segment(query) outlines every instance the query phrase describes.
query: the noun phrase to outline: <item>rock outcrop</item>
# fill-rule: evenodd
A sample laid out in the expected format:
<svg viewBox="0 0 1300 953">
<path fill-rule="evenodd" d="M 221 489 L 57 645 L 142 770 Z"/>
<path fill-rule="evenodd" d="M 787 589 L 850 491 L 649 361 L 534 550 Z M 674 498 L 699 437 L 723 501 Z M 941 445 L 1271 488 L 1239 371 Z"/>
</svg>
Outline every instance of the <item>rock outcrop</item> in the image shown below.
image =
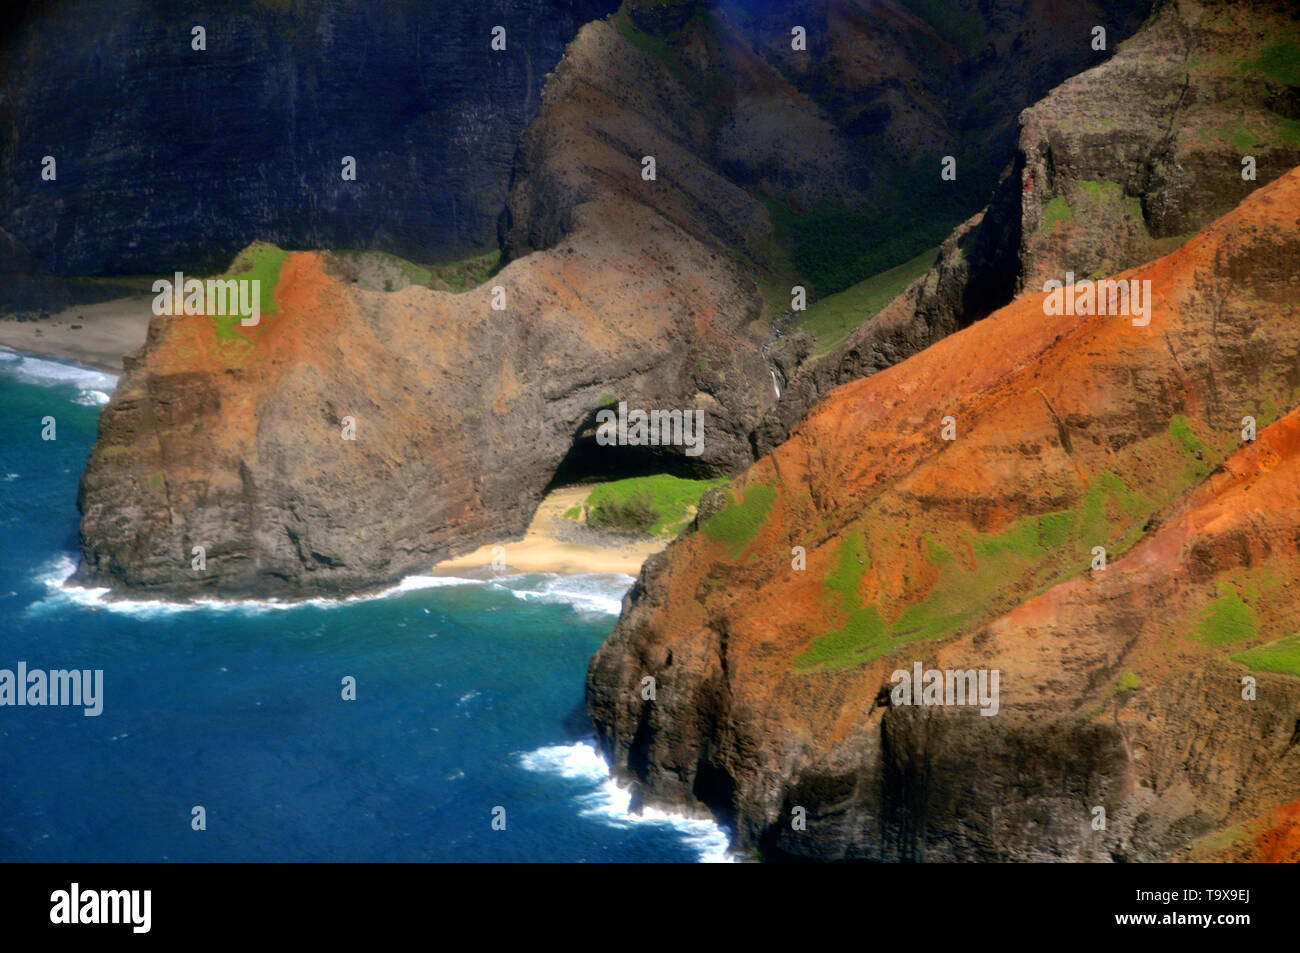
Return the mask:
<svg viewBox="0 0 1300 953">
<path fill-rule="evenodd" d="M 710 812 L 733 826 L 737 846 L 769 857 L 829 860 L 1154 860 L 1193 855 L 1205 845 L 1260 835 L 1285 840 L 1285 824 L 1271 818 L 1300 793 L 1300 672 L 1294 662 L 1300 544 L 1300 328 L 1295 297 L 1300 273 L 1300 174 L 1299 168 L 1261 189 L 1175 252 L 1117 277 L 1151 282 L 1151 323 L 1137 326 L 1129 315 L 1047 315 L 1043 295 L 1028 295 L 897 365 L 833 391 L 784 442 L 701 510 L 699 526 L 648 562 L 626 601 L 618 627 L 590 662 L 587 705 L 610 763 L 650 801 Z M 892 673 L 925 669 L 1000 672 L 996 715 L 967 705 L 904 705 Z"/>
<path fill-rule="evenodd" d="M 167 595 L 339 593 L 378 586 L 491 540 L 522 532 L 554 473 L 581 438 L 591 444 L 595 413 L 616 398 L 643 409 L 701 410 L 706 414 L 704 453 L 691 458 L 682 447 L 601 448 L 610 467 L 619 455 L 701 473 L 734 472 L 752 458 L 747 434 L 772 397 L 770 377 L 759 352 L 757 289 L 708 228 L 762 227 L 761 216 L 726 215 L 753 202 L 692 154 L 644 101 L 663 68 L 602 21 L 584 27 L 546 90 L 538 129 L 521 162 L 535 188 L 517 186 L 508 240 L 513 259 L 488 284 L 458 296 L 413 285 L 395 293 L 369 291 L 347 280 L 347 268 L 324 253 L 290 253 L 280 270 L 272 313 L 247 330 L 202 316 L 158 317 L 105 412 L 81 488 L 82 558 L 77 579 Z M 639 156 L 648 143 L 677 187 L 641 180 Z M 193 547 L 204 546 L 206 569 L 191 569 Z M 342 439 L 345 416 L 356 422 L 356 440 Z M 491 307 L 497 287 L 505 310 Z"/>
<path fill-rule="evenodd" d="M 1300 21 L 1290 3 L 1169 0 L 1107 61 L 1066 81 L 1020 116 L 1017 151 L 986 208 L 956 229 L 943 245 L 934 267 L 822 358 L 805 364 L 784 389 L 783 398 L 757 429 L 755 444 L 760 454 L 769 452 L 830 389 L 889 367 L 1049 280 L 1112 274 L 1158 257 L 1300 162 L 1300 88 L 1294 68 L 1294 51 L 1300 48 Z M 1252 176 L 1242 177 L 1248 155 Z"/>
<path fill-rule="evenodd" d="M 514 263 L 493 279 L 506 293 L 507 310 L 494 312 L 487 286 L 458 296 L 413 286 L 394 294 L 366 291 L 331 274 L 328 255 L 302 252 L 286 257 L 274 296 L 280 311 L 263 317 L 260 329 L 222 338 L 205 317 L 156 318 L 143 353 L 128 359 L 126 373 L 104 414 L 79 495 L 83 546 L 78 579 L 168 595 L 340 593 L 377 586 L 524 528 L 577 434 L 613 394 L 639 408 L 701 409 L 706 413 L 702 472 L 727 472 L 749 458 L 745 435 L 728 433 L 715 410 L 723 399 L 736 418 L 755 417 L 770 386 L 755 344 L 745 345 L 745 289 L 715 267 L 710 250 L 641 208 L 620 208 L 615 216 L 593 206 L 576 212 L 579 227 L 558 253 Z M 662 256 L 689 277 L 669 283 L 666 270 L 628 268 L 634 250 Z M 190 569 L 194 546 L 205 546 L 206 570 Z M 671 310 L 647 306 L 675 295 L 681 304 Z M 706 354 L 737 379 L 706 368 Z M 355 424 L 355 440 L 344 439 L 345 417 Z M 655 237 L 653 253 L 641 244 L 643 236 Z"/>
<path fill-rule="evenodd" d="M 101 434 L 83 477 L 80 580 L 156 595 L 301 595 L 377 587 L 456 553 L 521 532 L 555 472 L 663 470 L 709 475 L 737 472 L 753 460 L 751 433 L 776 398 L 761 346 L 768 334 L 757 276 L 780 265 L 770 215 L 755 191 L 773 187 L 792 200 L 876 201 L 864 144 L 830 96 L 835 77 L 872 71 L 817 54 L 806 94 L 777 58 L 760 55 L 741 29 L 703 4 L 630 3 L 618 16 L 584 26 L 551 76 L 514 162 L 509 200 L 498 227 L 506 265 L 487 285 L 458 296 L 413 286 L 389 294 L 365 289 L 329 254 L 293 252 L 281 267 L 270 310 L 256 329 L 200 316 L 157 318 L 101 419 Z M 616 399 L 638 408 L 705 412 L 704 453 L 690 457 L 680 447 L 596 447 L 594 414 Z M 934 41 L 934 30 L 900 7 L 883 7 L 918 49 Z M 875 17 L 836 23 L 837 43 L 848 28 L 870 50 Z M 1045 35 L 1051 24 L 1005 25 L 1016 34 Z M 356 441 L 342 439 L 345 416 L 356 424 Z M 872 89 L 890 87 L 890 75 L 871 74 Z M 205 569 L 192 569 L 196 546 L 204 547 Z M 643 177 L 645 156 L 655 158 L 656 177 Z M 504 310 L 492 309 L 493 287 L 502 289 Z M 915 69 L 894 53 L 888 69 Z M 1065 65 L 1045 66 L 1040 82 Z"/>
</svg>

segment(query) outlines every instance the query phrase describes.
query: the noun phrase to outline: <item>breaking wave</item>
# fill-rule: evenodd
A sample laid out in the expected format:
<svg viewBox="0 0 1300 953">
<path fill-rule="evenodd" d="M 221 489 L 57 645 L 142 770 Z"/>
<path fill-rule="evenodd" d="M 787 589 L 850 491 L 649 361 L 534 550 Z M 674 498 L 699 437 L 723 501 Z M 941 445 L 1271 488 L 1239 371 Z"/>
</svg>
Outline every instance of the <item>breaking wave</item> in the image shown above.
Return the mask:
<svg viewBox="0 0 1300 953">
<path fill-rule="evenodd" d="M 521 755 L 520 762 L 526 770 L 555 775 L 583 783 L 588 790 L 577 796 L 580 816 L 595 818 L 611 826 L 628 829 L 649 826 L 672 830 L 696 853 L 700 862 L 715 863 L 734 862 L 728 832 L 711 820 L 689 817 L 644 805 L 640 813 L 630 811 L 631 793 L 618 786 L 610 776 L 608 765 L 591 743 L 579 742 L 568 745 L 547 746 Z"/>
</svg>

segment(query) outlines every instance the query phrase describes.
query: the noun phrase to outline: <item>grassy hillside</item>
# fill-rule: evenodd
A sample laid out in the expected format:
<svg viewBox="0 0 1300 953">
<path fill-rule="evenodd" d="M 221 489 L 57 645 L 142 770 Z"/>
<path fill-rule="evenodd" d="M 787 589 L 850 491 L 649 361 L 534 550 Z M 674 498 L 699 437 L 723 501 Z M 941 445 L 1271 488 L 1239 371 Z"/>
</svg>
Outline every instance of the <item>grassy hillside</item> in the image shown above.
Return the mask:
<svg viewBox="0 0 1300 953">
<path fill-rule="evenodd" d="M 213 277 L 220 280 L 230 279 L 259 281 L 259 313 L 263 316 L 279 311 L 274 301 L 274 293 L 279 277 L 280 269 L 287 255 L 287 251 L 267 242 L 255 241 L 237 255 L 226 273 Z M 233 314 L 209 316 L 216 327 L 218 339 L 225 341 L 240 338 L 241 315 Z"/>
<path fill-rule="evenodd" d="M 910 260 L 857 283 L 843 291 L 819 300 L 812 304 L 803 315 L 797 325 L 813 334 L 817 340 L 812 353 L 818 357 L 827 352 L 853 329 L 867 320 L 897 296 L 909 283 L 922 275 L 936 261 L 938 246 L 925 251 Z"/>
<path fill-rule="evenodd" d="M 587 521 L 590 525 L 657 535 L 677 535 L 693 515 L 703 493 L 708 489 L 723 484 L 725 480 L 689 480 L 665 474 L 614 481 L 598 485 L 588 497 L 586 503 Z M 568 518 L 577 519 L 581 516 L 581 508 L 575 507 L 563 514 Z"/>
</svg>

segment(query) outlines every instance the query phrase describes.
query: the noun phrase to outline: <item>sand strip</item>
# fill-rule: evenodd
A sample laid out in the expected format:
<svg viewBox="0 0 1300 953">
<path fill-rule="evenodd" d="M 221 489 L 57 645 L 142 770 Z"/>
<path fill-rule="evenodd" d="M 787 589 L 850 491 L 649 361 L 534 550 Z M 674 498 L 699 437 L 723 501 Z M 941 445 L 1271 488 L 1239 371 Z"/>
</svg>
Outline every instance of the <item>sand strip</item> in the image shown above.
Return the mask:
<svg viewBox="0 0 1300 953">
<path fill-rule="evenodd" d="M 106 302 L 74 306 L 44 319 L 33 321 L 16 321 L 9 314 L 0 319 L 0 344 L 15 350 L 39 356 L 48 356 L 72 361 L 116 374 L 123 373 L 123 356 L 143 346 L 152 314 L 149 295 L 136 295 Z"/>
<path fill-rule="evenodd" d="M 584 573 L 617 573 L 636 576 L 646 558 L 666 547 L 671 537 L 629 537 L 623 539 L 593 532 L 589 542 L 577 542 L 560 538 L 561 531 L 566 536 L 581 534 L 582 525 L 561 515 L 571 507 L 581 505 L 594 487 L 590 486 L 563 487 L 550 493 L 542 502 L 522 539 L 486 545 L 470 553 L 441 562 L 433 568 L 434 574 L 451 575 L 469 569 L 490 567 L 496 544 L 504 548 L 507 569 L 523 572 Z"/>
</svg>

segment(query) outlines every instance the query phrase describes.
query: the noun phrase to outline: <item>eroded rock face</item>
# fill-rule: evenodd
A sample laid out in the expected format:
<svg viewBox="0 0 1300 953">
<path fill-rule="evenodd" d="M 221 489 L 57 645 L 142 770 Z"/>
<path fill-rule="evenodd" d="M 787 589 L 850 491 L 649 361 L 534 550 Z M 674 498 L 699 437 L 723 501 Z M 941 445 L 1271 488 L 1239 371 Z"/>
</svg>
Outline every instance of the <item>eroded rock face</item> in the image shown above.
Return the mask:
<svg viewBox="0 0 1300 953">
<path fill-rule="evenodd" d="M 1300 262 L 1300 168 L 1258 191 L 1178 251 L 1120 276 L 1153 283 L 1151 324 L 1135 327 L 1130 316 L 1048 316 L 1041 295 L 1026 296 L 892 368 L 835 390 L 785 442 L 733 484 L 730 503 L 646 564 L 615 631 L 590 662 L 587 706 L 616 774 L 637 782 L 647 799 L 713 813 L 734 826 L 737 845 L 773 857 L 867 860 L 1152 860 L 1184 855 L 1199 837 L 1266 814 L 1300 794 L 1300 679 L 1241 663 L 1233 655 L 1294 634 L 1300 615 L 1292 591 L 1300 561 L 1300 344 L 1295 301 Z M 977 707 L 895 705 L 892 672 L 924 668 L 1000 671 L 998 714 L 984 717 Z M 1256 442 L 1242 442 L 1245 415 L 1263 427 Z M 1254 700 L 1241 697 L 1247 674 L 1258 682 Z M 791 826 L 796 806 L 806 809 L 806 831 Z M 1105 809 L 1106 829 L 1093 830 L 1096 806 Z M 655 678 L 655 699 L 642 697 L 645 677 Z M 1099 545 L 1109 561 L 1094 571 Z M 949 416 L 957 439 L 942 437 Z"/>
<path fill-rule="evenodd" d="M 1300 21 L 1287 3 L 1240 4 L 1176 0 L 1161 5 L 1147 23 L 1107 61 L 1070 79 L 1021 114 L 1017 152 L 985 209 L 958 228 L 944 243 L 934 267 L 822 358 L 804 365 L 789 383 L 782 400 L 757 429 L 755 444 L 760 453 L 770 452 L 830 389 L 887 368 L 1009 302 L 1017 294 L 1039 290 L 1048 278 L 1064 282 L 1067 271 L 1081 278 L 1112 274 L 1156 258 L 1238 204 L 1246 195 L 1300 163 L 1300 145 L 1293 130 L 1300 117 L 1300 88 L 1269 62 L 1275 49 L 1300 42 Z M 1254 179 L 1241 177 L 1245 155 L 1254 159 Z"/>
<path fill-rule="evenodd" d="M 378 248 L 420 261 L 448 260 L 492 247 L 518 139 L 536 112 L 544 81 L 581 25 L 616 9 L 618 0 L 512 0 L 487 6 L 476 0 L 431 4 L 418 0 L 378 0 L 365 4 L 334 0 L 311 4 L 82 0 L 37 6 L 0 54 L 5 100 L 0 106 L 0 225 L 25 246 L 41 267 L 59 274 L 137 274 L 224 266 L 253 238 L 296 248 Z M 41 160 L 47 154 L 58 159 L 58 181 L 41 181 Z M 507 27 L 507 51 L 489 49 L 493 25 Z M 351 154 L 358 162 L 355 182 L 341 179 L 341 158 Z M 190 48 L 194 24 L 206 28 L 206 53 Z"/>
<path fill-rule="evenodd" d="M 487 286 L 459 296 L 413 286 L 395 294 L 366 291 L 334 278 L 319 253 L 292 253 L 283 266 L 275 297 L 279 308 L 250 339 L 221 340 L 204 317 L 157 318 L 143 353 L 134 357 L 101 421 L 101 434 L 81 484 L 83 559 L 77 578 L 121 584 L 146 592 L 281 595 L 346 592 L 383 583 L 524 528 L 575 435 L 613 392 L 637 407 L 705 410 L 705 453 L 693 460 L 705 473 L 732 470 L 749 457 L 748 443 L 719 424 L 718 404 L 756 418 L 763 387 L 746 392 L 744 373 L 763 384 L 764 369 L 754 344 L 743 349 L 744 291 L 710 267 L 712 251 L 672 229 L 644 208 L 628 207 L 611 216 L 589 207 L 576 213 L 580 226 L 555 255 L 535 255 L 509 266 L 492 281 L 507 291 L 508 310 L 493 312 Z M 626 267 L 643 234 L 657 236 L 655 248 L 690 274 L 678 309 L 647 308 L 670 294 L 664 271 Z M 735 383 L 700 368 L 701 352 L 740 378 Z M 191 572 L 189 553 L 199 545 L 206 547 L 207 571 Z M 355 422 L 356 441 L 342 439 L 346 417 Z"/>
<path fill-rule="evenodd" d="M 1247 195 L 1300 163 L 1300 139 L 1293 130 L 1300 117 L 1300 86 L 1273 62 L 1278 50 L 1300 40 L 1300 24 L 1293 4 L 1269 2 L 1247 5 L 1182 1 L 1165 4 L 1139 34 L 1105 63 L 1062 84 L 1022 116 L 1020 146 L 1025 159 L 1021 177 L 1020 288 L 1033 291 L 1070 269 L 1080 276 L 1108 275 L 1154 257 L 1236 206 Z M 1242 176 L 1244 157 L 1252 158 L 1253 177 Z"/>
</svg>

